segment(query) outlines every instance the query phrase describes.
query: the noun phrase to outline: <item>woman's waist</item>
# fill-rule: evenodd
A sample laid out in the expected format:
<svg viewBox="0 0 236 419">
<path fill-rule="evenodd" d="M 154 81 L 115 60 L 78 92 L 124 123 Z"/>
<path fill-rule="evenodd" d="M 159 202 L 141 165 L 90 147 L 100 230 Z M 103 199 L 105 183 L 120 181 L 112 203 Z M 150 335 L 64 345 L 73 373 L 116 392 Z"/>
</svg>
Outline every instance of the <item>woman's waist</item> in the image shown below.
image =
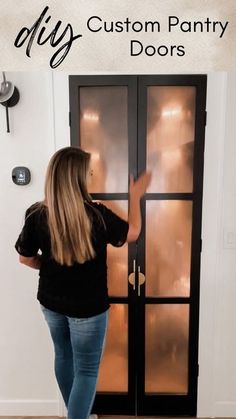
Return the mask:
<svg viewBox="0 0 236 419">
<path fill-rule="evenodd" d="M 83 277 L 78 275 L 79 276 L 63 275 L 43 275 L 40 272 L 38 288 L 41 292 L 46 293 L 52 295 L 56 295 L 63 298 L 67 297 L 72 299 L 75 298 L 92 298 L 96 298 L 97 295 L 106 295 L 108 291 L 107 288 L 107 278 L 106 273 L 101 274 L 97 273 L 96 275 Z"/>
</svg>

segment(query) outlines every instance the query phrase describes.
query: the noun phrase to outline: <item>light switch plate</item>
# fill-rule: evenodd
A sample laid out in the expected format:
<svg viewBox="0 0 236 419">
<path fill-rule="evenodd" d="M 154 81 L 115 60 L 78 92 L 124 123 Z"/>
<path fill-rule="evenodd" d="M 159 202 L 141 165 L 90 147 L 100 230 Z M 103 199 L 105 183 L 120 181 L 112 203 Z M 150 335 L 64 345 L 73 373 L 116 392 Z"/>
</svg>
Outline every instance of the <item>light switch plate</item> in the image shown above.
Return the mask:
<svg viewBox="0 0 236 419">
<path fill-rule="evenodd" d="M 236 226 L 227 226 L 229 227 L 225 227 L 224 230 L 223 247 L 226 249 L 236 249 Z"/>
</svg>

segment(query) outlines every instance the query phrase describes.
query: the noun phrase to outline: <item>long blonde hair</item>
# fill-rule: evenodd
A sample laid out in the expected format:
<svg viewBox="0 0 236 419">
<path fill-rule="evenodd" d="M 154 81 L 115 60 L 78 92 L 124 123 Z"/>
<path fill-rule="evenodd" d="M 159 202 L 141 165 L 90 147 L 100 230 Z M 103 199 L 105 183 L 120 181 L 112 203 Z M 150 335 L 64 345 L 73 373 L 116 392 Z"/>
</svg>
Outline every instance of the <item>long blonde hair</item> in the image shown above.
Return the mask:
<svg viewBox="0 0 236 419">
<path fill-rule="evenodd" d="M 48 225 L 50 233 L 52 257 L 59 263 L 70 266 L 75 262 L 82 263 L 95 257 L 95 252 L 92 245 L 91 236 L 91 222 L 86 212 L 85 203 L 93 201 L 87 190 L 87 180 L 90 158 L 90 154 L 76 147 L 66 147 L 57 151 L 50 160 L 47 170 L 45 182 L 45 199 L 43 203 L 47 206 Z"/>
</svg>

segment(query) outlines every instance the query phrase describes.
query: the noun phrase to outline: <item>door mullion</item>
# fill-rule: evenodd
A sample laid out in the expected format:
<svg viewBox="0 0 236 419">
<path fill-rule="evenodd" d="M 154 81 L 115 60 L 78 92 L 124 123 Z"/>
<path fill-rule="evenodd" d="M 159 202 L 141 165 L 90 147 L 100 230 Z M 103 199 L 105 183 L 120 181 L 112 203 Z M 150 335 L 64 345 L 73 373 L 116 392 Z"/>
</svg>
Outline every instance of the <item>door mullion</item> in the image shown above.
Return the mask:
<svg viewBox="0 0 236 419">
<path fill-rule="evenodd" d="M 135 414 L 136 383 L 136 379 L 137 359 L 136 355 L 137 351 L 137 345 L 135 333 L 137 315 L 136 310 L 136 274 L 134 270 L 135 284 L 133 285 L 129 283 L 128 288 L 129 305 L 128 310 L 129 325 L 128 330 L 129 330 L 128 341 L 128 390 L 132 413 Z M 129 88 L 128 91 L 128 165 L 128 174 L 129 178 L 127 180 L 129 185 L 129 180 L 131 173 L 136 179 L 137 173 L 137 121 L 138 117 L 137 112 L 137 76 L 127 76 Z M 134 266 L 134 260 L 136 264 L 137 256 L 137 247 L 136 243 L 129 243 L 128 248 L 128 275 L 133 274 Z M 127 200 L 129 197 L 127 194 Z"/>
<path fill-rule="evenodd" d="M 136 330 L 137 339 L 139 342 L 138 348 L 139 348 L 138 358 L 137 379 L 137 409 L 136 414 L 140 415 L 140 402 L 142 406 L 143 397 L 145 392 L 145 308 L 144 295 L 145 285 L 141 285 L 141 289 L 140 296 L 137 296 L 137 320 L 138 326 Z M 138 147 L 137 151 L 138 157 L 137 161 L 138 165 L 138 175 L 139 175 L 146 170 L 146 139 L 147 111 L 146 113 L 147 105 L 147 100 L 145 92 L 139 81 L 138 88 Z M 144 196 L 141 201 L 142 229 L 138 241 L 138 265 L 142 274 L 146 275 L 145 268 L 145 236 L 146 224 L 145 226 L 146 218 L 146 201 Z"/>
</svg>

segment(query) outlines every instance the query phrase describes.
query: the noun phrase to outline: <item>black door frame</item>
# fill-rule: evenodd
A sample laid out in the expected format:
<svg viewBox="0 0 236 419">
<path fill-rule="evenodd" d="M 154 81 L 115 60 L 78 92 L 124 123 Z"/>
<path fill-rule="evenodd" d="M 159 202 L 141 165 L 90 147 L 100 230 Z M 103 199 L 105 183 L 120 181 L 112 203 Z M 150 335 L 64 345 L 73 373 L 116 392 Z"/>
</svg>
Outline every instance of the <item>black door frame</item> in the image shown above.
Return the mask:
<svg viewBox="0 0 236 419">
<path fill-rule="evenodd" d="M 80 122 L 79 118 L 80 110 L 78 88 L 85 86 L 128 86 L 128 106 L 129 172 L 136 176 L 146 169 L 146 131 L 147 87 L 156 85 L 171 86 L 196 86 L 196 107 L 193 178 L 193 193 L 148 193 L 142 200 L 142 209 L 143 225 L 141 234 L 136 244 L 129 244 L 128 254 L 128 272 L 131 273 L 133 269 L 132 262 L 135 257 L 141 267 L 141 271 L 145 273 L 145 201 L 151 199 L 178 199 L 191 200 L 193 204 L 191 266 L 191 280 L 190 297 L 144 297 L 144 287 L 141 287 L 141 297 L 137 298 L 137 294 L 129 283 L 128 297 L 110 297 L 110 303 L 129 303 L 129 340 L 128 344 L 129 368 L 129 386 L 128 395 L 100 393 L 95 398 L 94 411 L 105 414 L 152 415 L 186 415 L 195 416 L 197 407 L 198 353 L 200 276 L 202 206 L 204 156 L 204 144 L 206 117 L 206 91 L 207 75 L 117 75 L 96 75 L 94 76 L 69 76 L 71 145 L 79 145 Z M 144 339 L 137 339 L 141 329 L 144 337 L 145 311 L 145 303 L 151 304 L 164 303 L 190 304 L 189 331 L 189 392 L 187 396 L 175 395 L 144 395 L 144 378 L 145 350 Z M 94 199 L 109 200 L 128 200 L 128 193 L 91 194 Z M 136 397 L 139 401 L 136 406 Z M 136 350 L 138 344 L 139 354 Z"/>
</svg>

